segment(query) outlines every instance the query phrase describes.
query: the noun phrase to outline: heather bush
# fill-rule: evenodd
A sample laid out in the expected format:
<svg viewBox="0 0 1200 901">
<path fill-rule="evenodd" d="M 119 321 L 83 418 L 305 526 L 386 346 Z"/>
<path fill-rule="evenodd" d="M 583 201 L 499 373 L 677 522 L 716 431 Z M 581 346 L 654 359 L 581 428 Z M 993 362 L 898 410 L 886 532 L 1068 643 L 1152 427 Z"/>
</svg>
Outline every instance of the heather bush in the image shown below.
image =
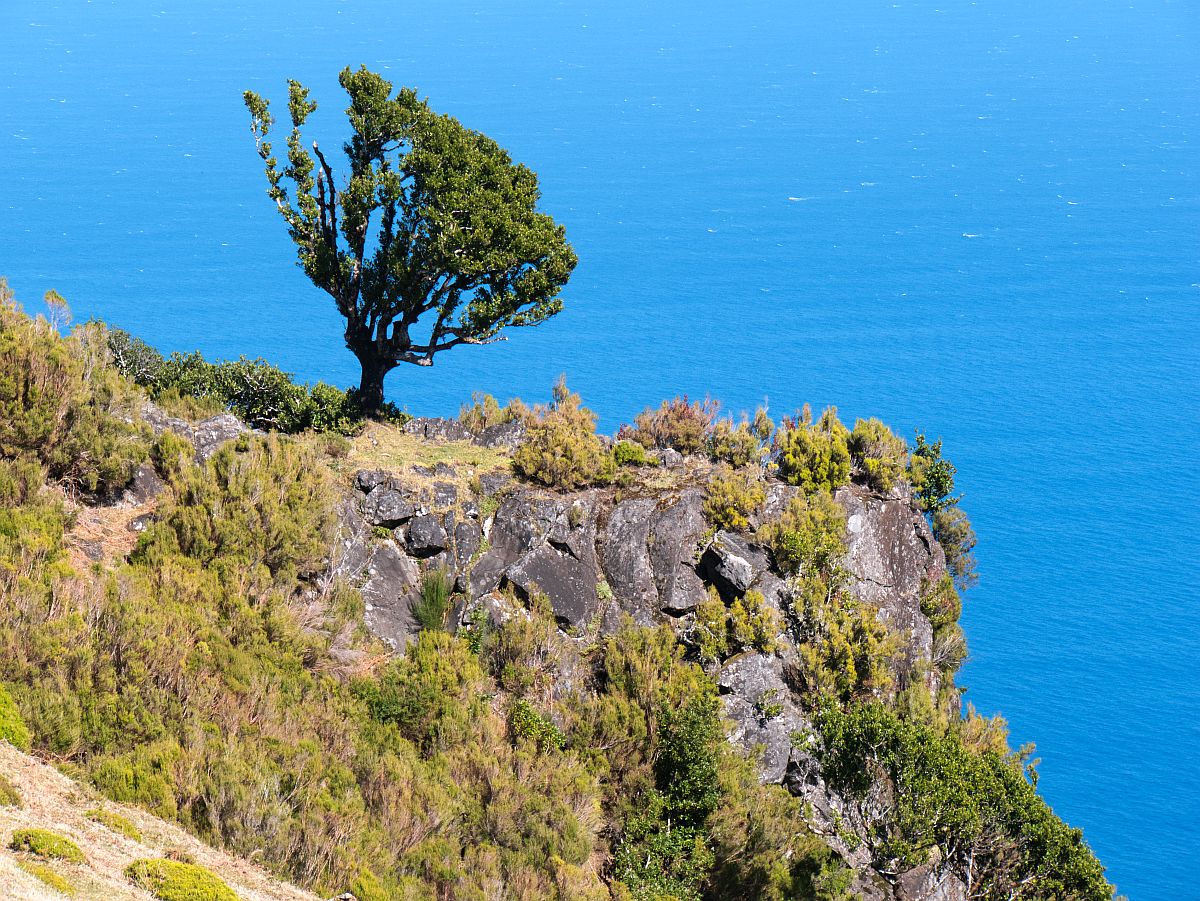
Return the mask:
<svg viewBox="0 0 1200 901">
<path fill-rule="evenodd" d="M 31 735 L 12 697 L 4 687 L 0 685 L 0 739 L 7 741 L 19 750 L 27 752 L 31 749 Z M 0 528 L 3 528 L 3 518 L 0 516 Z"/>
<path fill-rule="evenodd" d="M 41 858 L 62 860 L 71 863 L 83 863 L 87 861 L 80 848 L 70 839 L 48 830 L 37 828 L 26 828 L 15 830 L 8 845 L 11 850 L 28 853 Z"/>
<path fill-rule="evenodd" d="M 729 653 L 729 618 L 726 606 L 717 589 L 713 586 L 709 586 L 706 599 L 696 606 L 694 623 L 690 637 L 701 662 L 709 664 L 720 662 Z"/>
<path fill-rule="evenodd" d="M 616 465 L 621 467 L 632 466 L 643 466 L 653 462 L 647 455 L 645 447 L 637 442 L 628 440 L 618 440 L 613 448 L 613 455 Z"/>
<path fill-rule="evenodd" d="M 845 513 L 828 492 L 820 491 L 810 496 L 793 498 L 779 517 L 759 528 L 758 539 L 771 549 L 776 565 L 786 574 L 827 574 L 838 564 L 844 553 Z"/>
<path fill-rule="evenodd" d="M 759 463 L 765 451 L 764 442 L 745 418 L 735 427 L 731 419 L 719 419 L 712 428 L 708 441 L 708 453 L 713 459 L 724 462 L 736 468 Z"/>
<path fill-rule="evenodd" d="M 734 600 L 729 611 L 730 629 L 734 642 L 742 648 L 751 649 L 768 654 L 776 650 L 776 639 L 782 628 L 777 612 L 768 606 L 764 597 L 759 591 L 751 590 L 742 597 Z"/>
<path fill-rule="evenodd" d="M 460 407 L 459 422 L 470 431 L 477 434 L 491 427 L 511 422 L 522 422 L 530 425 L 534 419 L 533 411 L 518 398 L 511 399 L 507 405 L 502 408 L 494 396 L 486 393 L 477 392 L 472 395 L 472 404 Z"/>
<path fill-rule="evenodd" d="M 976 542 L 976 536 L 965 512 L 955 503 L 936 510 L 932 515 L 932 527 L 934 535 L 945 553 L 947 568 L 951 574 L 957 587 L 961 590 L 965 590 L 973 586 L 977 581 L 976 562 L 973 552 Z"/>
<path fill-rule="evenodd" d="M 238 901 L 238 896 L 223 880 L 210 870 L 195 864 L 166 859 L 139 859 L 126 866 L 125 874 L 134 884 L 148 892 L 159 901 Z"/>
<path fill-rule="evenodd" d="M 835 406 L 827 408 L 814 424 L 810 408 L 806 405 L 800 415 L 785 420 L 774 436 L 780 476 L 790 484 L 799 485 L 808 495 L 822 490 L 831 492 L 850 481 L 850 456 L 847 431 L 838 418 Z"/>
<path fill-rule="evenodd" d="M 848 444 L 852 460 L 859 465 L 868 484 L 880 492 L 889 492 L 904 474 L 909 457 L 907 447 L 903 439 L 895 435 L 887 425 L 875 418 L 857 420 L 854 429 L 849 435 Z"/>
<path fill-rule="evenodd" d="M 615 460 L 595 432 L 596 414 L 581 406 L 581 397 L 570 392 L 561 378 L 554 388 L 554 401 L 550 407 L 537 409 L 535 424 L 530 427 L 527 441 L 518 448 L 512 459 L 516 470 L 525 477 L 553 488 L 572 489 L 610 482 L 616 470 Z"/>
<path fill-rule="evenodd" d="M 142 841 L 142 834 L 135 824 L 125 817 L 112 811 L 94 807 L 85 814 L 89 819 L 101 824 L 112 831 L 136 842 Z"/>
<path fill-rule="evenodd" d="M 704 513 L 707 520 L 717 529 L 741 530 L 749 527 L 749 517 L 766 501 L 766 492 L 763 483 L 756 472 L 747 469 L 735 470 L 725 464 L 715 472 L 708 485 L 704 505 Z"/>
<path fill-rule="evenodd" d="M 22 798 L 19 791 L 8 777 L 0 774 L 0 807 L 15 807 L 19 808 L 23 806 Z"/>
<path fill-rule="evenodd" d="M 618 435 L 618 439 L 634 441 L 649 449 L 660 448 L 671 448 L 683 454 L 696 454 L 705 448 L 719 408 L 718 404 L 711 400 L 691 402 L 684 396 L 663 402 L 657 410 L 647 409 L 636 416 L 633 426 L 623 426 Z"/>
</svg>

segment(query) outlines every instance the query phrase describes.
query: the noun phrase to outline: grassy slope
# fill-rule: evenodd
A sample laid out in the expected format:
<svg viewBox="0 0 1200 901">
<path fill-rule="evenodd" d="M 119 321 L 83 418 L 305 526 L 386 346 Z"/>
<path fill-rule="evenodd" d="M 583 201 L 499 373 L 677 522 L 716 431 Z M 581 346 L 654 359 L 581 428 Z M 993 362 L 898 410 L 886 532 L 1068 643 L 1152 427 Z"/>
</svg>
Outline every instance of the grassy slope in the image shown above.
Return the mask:
<svg viewBox="0 0 1200 901">
<path fill-rule="evenodd" d="M 191 860 L 216 872 L 246 901 L 314 901 L 318 896 L 274 879 L 253 864 L 207 846 L 178 827 L 137 808 L 103 800 L 96 792 L 73 781 L 49 765 L 18 751 L 5 742 L 0 742 L 0 773 L 10 779 L 22 796 L 23 808 L 0 807 L 0 898 L 28 901 L 60 901 L 65 897 L 17 866 L 23 856 L 7 849 L 13 830 L 30 827 L 47 829 L 68 837 L 80 847 L 87 858 L 87 865 L 71 865 L 53 861 L 48 865 L 76 887 L 78 901 L 144 901 L 152 896 L 130 884 L 122 870 L 135 859 L 183 853 Z M 113 811 L 133 822 L 142 834 L 142 842 L 133 841 L 86 817 L 85 812 L 97 807 Z"/>
</svg>

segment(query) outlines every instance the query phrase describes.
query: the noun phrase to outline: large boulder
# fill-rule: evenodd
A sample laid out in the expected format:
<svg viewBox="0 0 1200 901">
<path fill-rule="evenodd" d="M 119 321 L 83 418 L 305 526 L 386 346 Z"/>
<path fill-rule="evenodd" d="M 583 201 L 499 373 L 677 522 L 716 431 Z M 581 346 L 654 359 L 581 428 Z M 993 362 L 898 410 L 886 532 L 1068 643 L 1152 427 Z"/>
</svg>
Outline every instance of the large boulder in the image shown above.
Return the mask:
<svg viewBox="0 0 1200 901">
<path fill-rule="evenodd" d="M 697 543 L 708 527 L 703 514 L 703 502 L 704 494 L 702 489 L 689 489 L 661 503 L 652 518 L 650 526 L 649 545 L 650 562 L 659 596 L 659 606 L 666 611 L 679 614 L 693 609 L 706 598 L 706 586 L 695 570 Z"/>
<path fill-rule="evenodd" d="M 427 440 L 453 441 L 458 440 L 470 440 L 475 436 L 456 419 L 419 417 L 411 420 L 404 424 L 403 431 L 420 437 Z"/>
<path fill-rule="evenodd" d="M 407 530 L 406 545 L 409 553 L 419 558 L 430 558 L 448 549 L 450 545 L 449 539 L 440 517 L 433 514 L 424 514 L 412 519 Z"/>
<path fill-rule="evenodd" d="M 592 623 L 599 609 L 597 572 L 594 562 L 578 559 L 561 545 L 548 543 L 532 551 L 506 570 L 506 578 L 528 599 L 536 589 L 547 596 L 556 619 L 565 627 L 586 628 Z"/>
<path fill-rule="evenodd" d="M 417 499 L 411 491 L 393 487 L 388 482 L 373 489 L 361 503 L 361 512 L 363 517 L 370 525 L 392 528 L 400 525 L 412 518 L 418 511 Z"/>
<path fill-rule="evenodd" d="M 649 542 L 652 519 L 656 509 L 654 498 L 638 498 L 619 502 L 609 517 L 604 529 L 601 544 L 601 560 L 606 580 L 612 591 L 617 609 L 630 615 L 639 625 L 651 625 L 657 620 L 659 605 L 659 595 L 650 556 Z M 616 624 L 606 622 L 606 628 Z"/>
<path fill-rule="evenodd" d="M 767 552 L 735 534 L 722 530 L 717 532 L 701 558 L 701 570 L 717 587 L 723 597 L 730 601 L 746 593 L 760 576 L 767 572 L 770 561 Z"/>
<path fill-rule="evenodd" d="M 807 733 L 812 727 L 795 702 L 794 697 L 783 676 L 783 662 L 777 657 L 747 651 L 730 659 L 719 672 L 717 679 L 725 715 L 732 725 L 728 738 L 749 753 L 760 747 L 762 755 L 759 761 L 760 777 L 766 783 L 779 783 L 783 781 L 793 754 L 793 735 Z"/>
<path fill-rule="evenodd" d="M 225 413 L 199 421 L 195 426 L 193 442 L 197 462 L 204 462 L 214 455 L 222 445 L 252 430 L 230 413 Z"/>
<path fill-rule="evenodd" d="M 386 541 L 377 544 L 365 570 L 366 580 L 361 590 L 365 605 L 365 623 L 372 633 L 386 642 L 395 650 L 402 651 L 410 638 L 416 635 L 419 628 L 412 614 L 412 604 L 419 597 L 421 576 L 420 569 L 416 561 L 404 554 L 394 542 Z"/>
</svg>

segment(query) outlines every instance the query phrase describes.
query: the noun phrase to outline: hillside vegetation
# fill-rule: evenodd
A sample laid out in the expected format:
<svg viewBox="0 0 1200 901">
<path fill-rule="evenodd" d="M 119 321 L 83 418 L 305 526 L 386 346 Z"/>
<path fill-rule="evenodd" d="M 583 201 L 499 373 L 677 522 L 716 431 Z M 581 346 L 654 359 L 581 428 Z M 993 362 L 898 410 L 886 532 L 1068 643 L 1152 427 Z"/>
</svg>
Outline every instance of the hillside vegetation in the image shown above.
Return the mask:
<svg viewBox="0 0 1200 901">
<path fill-rule="evenodd" d="M 206 844 L 255 861 L 324 897 L 348 889 L 361 901 L 384 899 L 847 899 L 868 890 L 852 850 L 884 881 L 920 865 L 949 868 L 976 898 L 1107 899 L 1113 893 L 1081 835 L 1054 817 L 1029 782 L 1023 757 L 1007 749 L 1002 723 L 959 714 L 953 672 L 962 659 L 958 590 L 973 578 L 969 526 L 959 517 L 950 576 L 921 599 L 939 654 L 904 670 L 898 638 L 846 588 L 844 519 L 830 494 L 854 478 L 877 493 L 911 481 L 932 517 L 956 511 L 939 445 L 919 444 L 915 456 L 880 423 L 844 428 L 833 412 L 772 424 L 766 414 L 738 425 L 684 398 L 642 416 L 615 445 L 595 435 L 595 419 L 563 385 L 546 409 L 480 403 L 465 412 L 485 427 L 518 422 L 528 433 L 511 465 L 507 453 L 463 444 L 472 468 L 506 467 L 550 491 L 602 485 L 632 493 L 653 491 L 669 453 L 694 455 L 687 479 L 712 471 L 705 508 L 713 527 L 739 531 L 769 548 L 795 599 L 785 611 L 768 609 L 754 591 L 700 605 L 686 642 L 669 623 L 638 626 L 629 618 L 605 633 L 563 629 L 543 594 L 499 588 L 496 601 L 514 613 L 498 618 L 468 611 L 461 629 L 450 615 L 452 585 L 425 578 L 424 627 L 400 657 L 365 629 L 363 596 L 330 565 L 349 474 L 361 466 L 436 462 L 408 436 L 376 423 L 350 440 L 314 432 L 242 434 L 199 463 L 185 439 L 142 423 L 143 389 L 121 373 L 102 325 L 86 324 L 64 337 L 0 299 L 0 682 L 15 705 L 0 708 L 2 734 L 111 800 L 177 823 Z M 754 759 L 726 740 L 714 665 L 745 651 L 770 655 L 781 637 L 796 648 L 797 702 L 815 722 L 826 765 L 826 779 L 856 813 L 840 838 L 819 831 L 807 806 L 780 784 L 761 784 Z M 81 512 L 130 502 L 123 490 L 147 466 L 165 483 L 131 552 L 86 563 L 70 551 Z M 115 836 L 102 876 L 53 863 L 68 879 L 104 881 L 144 851 Z M 757 532 L 768 477 L 796 488 L 791 504 Z M 98 823 L 70 814 L 61 830 L 93 861 Z M 242 897 L 306 897 L 260 887 L 229 877 Z M 166 869 L 132 869 L 121 885 L 148 885 Z M 161 858 L 175 841 L 153 840 L 143 856 Z M 158 835 L 148 819 L 128 815 L 141 832 Z M 352 431 L 338 415 L 331 431 Z M 5 825 L 24 822 L 14 807 Z"/>
</svg>

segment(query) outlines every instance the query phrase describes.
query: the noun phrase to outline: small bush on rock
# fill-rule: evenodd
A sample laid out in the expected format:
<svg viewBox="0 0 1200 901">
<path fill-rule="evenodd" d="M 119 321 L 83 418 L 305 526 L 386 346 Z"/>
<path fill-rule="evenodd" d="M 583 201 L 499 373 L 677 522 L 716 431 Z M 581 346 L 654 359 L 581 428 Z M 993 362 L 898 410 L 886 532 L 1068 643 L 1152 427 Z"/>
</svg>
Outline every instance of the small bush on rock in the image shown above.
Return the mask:
<svg viewBox="0 0 1200 901">
<path fill-rule="evenodd" d="M 844 552 L 845 513 L 828 492 L 821 491 L 809 497 L 795 497 L 778 519 L 766 524 L 759 530 L 758 539 L 771 549 L 777 566 L 786 574 L 794 574 L 802 571 L 825 572 L 837 564 Z"/>
<path fill-rule="evenodd" d="M 691 402 L 686 395 L 662 403 L 657 410 L 648 409 L 637 415 L 633 426 L 623 426 L 618 435 L 618 439 L 635 441 L 647 448 L 671 448 L 683 454 L 695 454 L 704 449 L 719 408 L 715 401 Z"/>
<path fill-rule="evenodd" d="M 728 466 L 722 466 L 714 475 L 708 486 L 704 507 L 704 513 L 709 522 L 718 529 L 739 530 L 749 527 L 749 516 L 765 502 L 766 492 L 762 482 L 754 472 L 747 470 L 735 470 Z"/>
<path fill-rule="evenodd" d="M 715 586 L 709 586 L 707 598 L 698 605 L 695 612 L 695 619 L 691 638 L 700 660 L 705 663 L 717 663 L 728 654 L 729 646 L 727 609 Z"/>
<path fill-rule="evenodd" d="M 866 420 L 858 420 L 848 439 L 848 446 L 852 457 L 861 466 L 869 485 L 879 491 L 889 492 L 904 474 L 908 457 L 907 447 L 903 439 L 895 435 L 888 426 L 878 419 L 873 418 Z"/>
<path fill-rule="evenodd" d="M 768 606 L 763 595 L 755 590 L 750 590 L 741 598 L 735 600 L 730 608 L 730 630 L 736 643 L 744 648 L 752 649 L 766 654 L 773 653 L 776 648 L 776 638 L 781 630 L 781 626 L 777 612 Z"/>
<path fill-rule="evenodd" d="M 213 872 L 201 866 L 167 859 L 141 859 L 129 864 L 125 871 L 128 878 L 137 885 L 161 901 L 238 901 L 237 896 L 231 888 Z"/>
<path fill-rule="evenodd" d="M 739 424 L 735 426 L 731 418 L 719 419 L 713 427 L 708 440 L 708 452 L 713 459 L 725 462 L 735 467 L 741 467 L 760 463 L 774 427 L 764 408 L 760 407 L 756 412 L 753 424 L 744 416 Z"/>
<path fill-rule="evenodd" d="M 534 413 L 518 398 L 511 399 L 506 406 L 502 407 L 493 395 L 476 391 L 472 396 L 472 404 L 460 407 L 459 422 L 471 432 L 478 434 L 488 428 L 511 422 L 520 422 L 531 423 Z"/>
<path fill-rule="evenodd" d="M 850 474 L 850 456 L 847 431 L 838 418 L 836 407 L 828 407 L 817 422 L 812 421 L 811 409 L 806 405 L 800 415 L 786 420 L 775 436 L 780 475 L 790 484 L 799 485 L 808 495 L 822 490 L 831 492 L 848 483 Z"/>
<path fill-rule="evenodd" d="M 569 392 L 564 379 L 560 379 L 554 390 L 554 402 L 549 408 L 539 409 L 536 423 L 530 427 L 528 440 L 514 453 L 513 463 L 519 473 L 550 487 L 570 490 L 611 481 L 615 473 L 616 464 L 611 453 L 607 451 L 595 431 L 596 415 L 582 406 L 579 395 Z"/>
<path fill-rule="evenodd" d="M 613 455 L 615 462 L 618 466 L 643 466 L 654 461 L 647 457 L 646 450 L 642 445 L 636 442 L 627 440 L 619 440 L 613 448 Z"/>
<path fill-rule="evenodd" d="M 425 573 L 422 579 L 420 596 L 413 601 L 412 610 L 415 619 L 422 630 L 440 630 L 445 628 L 450 595 L 454 582 L 444 570 L 436 570 Z"/>
<path fill-rule="evenodd" d="M 30 853 L 42 858 L 63 860 L 70 863 L 84 863 L 86 859 L 80 848 L 69 839 L 51 831 L 37 828 L 15 830 L 9 846 L 13 851 Z"/>
</svg>

